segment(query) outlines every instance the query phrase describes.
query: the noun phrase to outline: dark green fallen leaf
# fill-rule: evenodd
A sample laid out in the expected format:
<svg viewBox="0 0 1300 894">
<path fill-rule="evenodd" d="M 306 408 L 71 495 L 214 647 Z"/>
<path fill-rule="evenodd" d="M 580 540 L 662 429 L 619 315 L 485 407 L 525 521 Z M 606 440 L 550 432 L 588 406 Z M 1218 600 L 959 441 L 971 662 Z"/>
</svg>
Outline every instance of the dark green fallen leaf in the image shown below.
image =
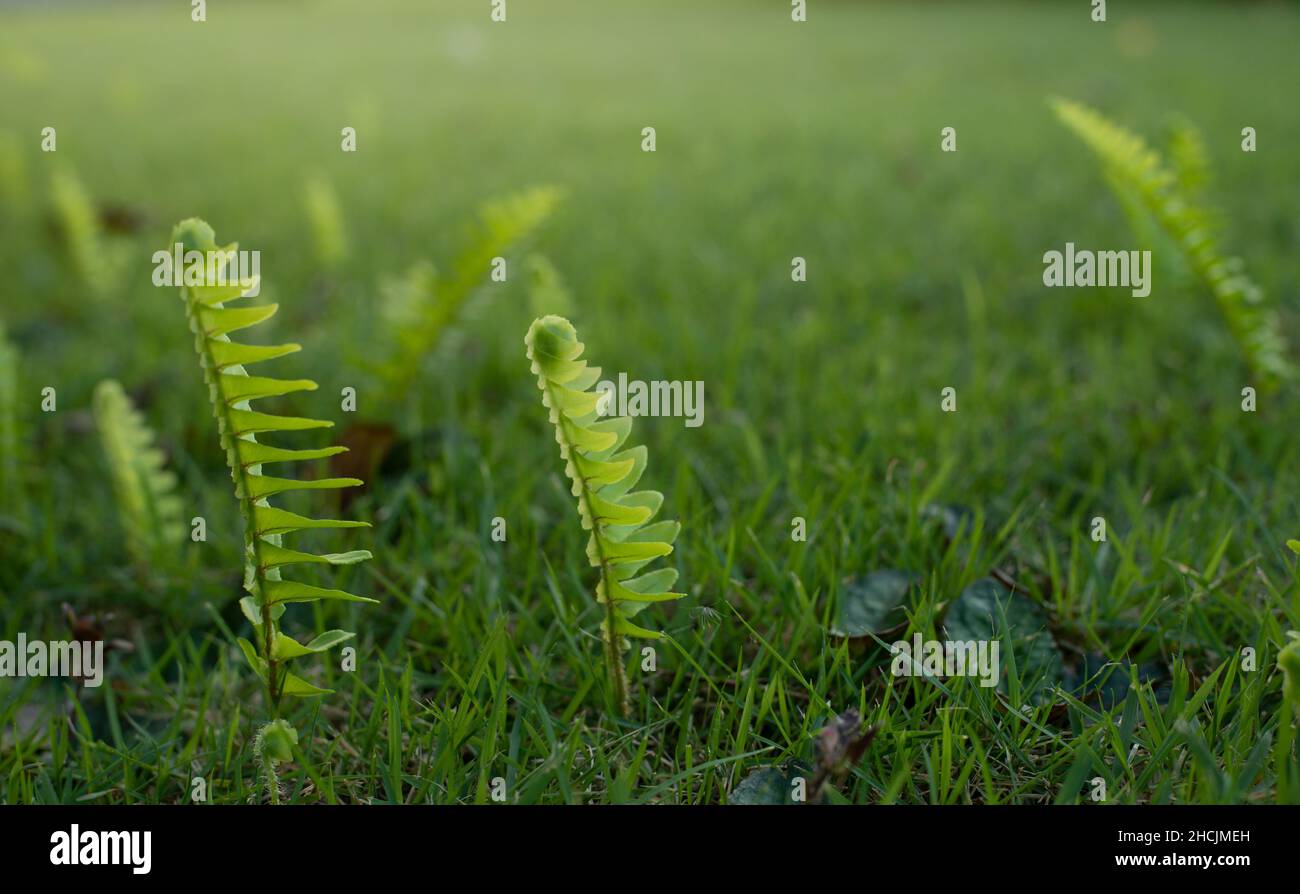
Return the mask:
<svg viewBox="0 0 1300 894">
<path fill-rule="evenodd" d="M 1170 694 L 1170 676 L 1166 668 L 1159 663 L 1149 662 L 1136 665 L 1126 660 L 1110 661 L 1100 654 L 1090 653 L 1083 657 L 1079 665 L 1067 674 L 1067 687 L 1079 700 L 1094 701 L 1104 710 L 1110 710 L 1122 704 L 1126 698 L 1131 687 L 1131 669 L 1136 668 L 1138 685 L 1151 684 L 1158 703 L 1167 704 Z"/>
<path fill-rule="evenodd" d="M 806 769 L 792 763 L 784 768 L 768 766 L 754 769 L 731 791 L 726 803 L 733 805 L 786 805 L 798 803 L 794 800 L 795 781 L 801 778 L 806 779 Z"/>
<path fill-rule="evenodd" d="M 914 581 L 914 576 L 896 570 L 887 569 L 874 571 L 846 582 L 840 593 L 838 622 L 830 631 L 833 636 L 864 637 L 872 633 L 879 635 L 907 623 L 906 597 Z"/>
<path fill-rule="evenodd" d="M 1007 674 L 1013 652 L 1024 696 L 1031 704 L 1045 704 L 1055 701 L 1051 691 L 1066 678 L 1062 656 L 1048 627 L 1047 617 L 1040 607 L 1025 596 L 1011 592 L 999 582 L 985 578 L 972 583 L 949 608 L 943 625 L 950 640 L 1000 641 L 999 656 L 1002 671 L 998 688 L 1006 694 Z"/>
</svg>

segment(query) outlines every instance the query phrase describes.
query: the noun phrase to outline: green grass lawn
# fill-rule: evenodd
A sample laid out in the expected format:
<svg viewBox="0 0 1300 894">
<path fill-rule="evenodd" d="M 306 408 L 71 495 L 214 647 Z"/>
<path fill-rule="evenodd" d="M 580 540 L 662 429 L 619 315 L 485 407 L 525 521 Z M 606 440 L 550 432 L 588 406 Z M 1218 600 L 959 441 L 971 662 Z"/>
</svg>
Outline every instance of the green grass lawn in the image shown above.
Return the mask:
<svg viewBox="0 0 1300 894">
<path fill-rule="evenodd" d="M 797 26 L 783 3 L 511 1 L 507 24 L 488 22 L 488 3 L 366 2 L 211 2 L 204 24 L 175 2 L 0 7 L 0 320 L 20 355 L 21 484 L 0 509 L 0 639 L 68 637 L 65 606 L 116 641 L 103 687 L 78 691 L 65 680 L 0 680 L 0 798 L 5 802 L 188 802 L 197 776 L 217 803 L 262 800 L 251 738 L 269 714 L 260 683 L 239 654 L 242 525 L 177 290 L 152 287 L 150 258 L 182 217 L 203 216 L 223 240 L 261 251 L 262 297 L 282 310 L 244 340 L 304 346 L 265 374 L 316 379 L 320 390 L 276 400 L 280 411 L 334 420 L 335 430 L 275 442 L 319 447 L 362 422 L 391 427 L 398 444 L 343 508 L 330 495 L 294 494 L 285 507 L 372 522 L 372 530 L 300 536 L 298 549 L 371 549 L 373 561 L 303 578 L 381 599 L 381 606 L 292 606 L 285 632 L 358 631 L 355 673 L 328 655 L 301 671 L 337 694 L 289 706 L 302 746 L 280 777 L 293 802 L 488 802 L 498 776 L 511 803 L 722 802 L 755 769 L 778 767 L 777 785 L 815 763 L 815 734 L 849 707 L 879 728 L 862 761 L 828 796 L 853 803 L 1076 803 L 1104 780 L 1107 803 L 1300 801 L 1300 778 L 1276 659 L 1288 629 L 1300 628 L 1300 588 L 1286 539 L 1300 535 L 1295 387 L 1260 394 L 1257 413 L 1240 408 L 1251 374 L 1208 292 L 1157 250 L 1154 291 L 1044 289 L 1042 253 L 1065 245 L 1145 249 L 1093 157 L 1051 114 L 1049 96 L 1077 98 L 1158 145 L 1179 119 L 1204 133 L 1224 242 L 1262 286 L 1295 343 L 1300 309 L 1294 184 L 1300 179 L 1299 13 L 1283 4 L 1112 3 L 1107 24 L 1090 23 L 1086 3 L 883 4 L 817 0 Z M 620 718 L 609 694 L 585 539 L 522 342 L 532 318 L 550 310 L 573 319 L 594 363 L 635 378 L 705 381 L 705 424 L 638 418 L 631 438 L 650 450 L 643 484 L 665 493 L 664 514 L 683 523 L 670 563 L 687 597 L 639 616 L 665 632 L 652 673 L 630 652 L 632 713 Z M 1064 671 L 1054 693 L 1030 699 L 1008 637 L 1009 685 L 892 676 L 883 644 L 831 635 L 866 574 L 892 569 L 913 575 L 903 633 L 942 639 L 945 613 L 968 586 L 993 574 L 1042 610 Z M 381 305 L 419 262 L 452 276 L 484 202 L 544 184 L 564 193 L 552 216 L 510 250 L 508 282 L 483 282 L 390 402 L 373 367 L 392 355 Z M 121 380 L 161 442 L 190 516 L 206 518 L 209 539 L 154 567 L 131 561 L 89 405 L 101 379 Z M 69 175 L 119 224 L 96 238 L 95 270 L 81 273 L 51 183 Z M 323 264 L 303 194 L 314 180 L 336 195 L 348 254 Z M 543 254 L 560 274 L 567 299 L 530 290 L 525 261 Z M 1075 683 L 1109 661 L 1118 664 L 1102 693 Z M 791 257 L 807 258 L 808 282 L 791 282 Z M 957 128 L 958 152 L 939 152 L 944 126 Z M 1257 128 L 1259 151 L 1240 151 L 1243 126 Z M 339 151 L 344 126 L 356 127 L 358 152 Z M 358 412 L 340 411 L 342 388 L 357 388 Z M 57 153 L 39 151 L 45 126 L 57 128 Z M 644 126 L 657 128 L 657 152 L 640 151 Z M 57 389 L 57 412 L 39 411 L 44 387 Z M 957 389 L 957 412 L 940 410 L 943 388 Z M 791 540 L 792 518 L 806 519 L 807 541 Z M 1106 519 L 1106 542 L 1091 539 L 1093 518 Z"/>
</svg>

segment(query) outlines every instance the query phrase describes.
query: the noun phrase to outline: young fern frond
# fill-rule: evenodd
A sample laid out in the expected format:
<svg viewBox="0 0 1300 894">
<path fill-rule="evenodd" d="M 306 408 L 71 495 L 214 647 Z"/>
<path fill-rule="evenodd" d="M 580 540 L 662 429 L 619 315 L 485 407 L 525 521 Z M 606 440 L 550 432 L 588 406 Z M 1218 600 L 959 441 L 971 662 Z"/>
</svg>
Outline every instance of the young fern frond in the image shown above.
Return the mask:
<svg viewBox="0 0 1300 894">
<path fill-rule="evenodd" d="M 1090 108 L 1068 100 L 1054 99 L 1051 106 L 1062 123 L 1079 137 L 1102 162 L 1111 181 L 1124 195 L 1141 203 L 1186 256 L 1190 268 L 1210 289 L 1233 337 L 1263 387 L 1271 389 L 1294 374 L 1287 356 L 1287 348 L 1275 310 L 1265 304 L 1262 291 L 1242 270 L 1240 260 L 1223 257 L 1214 236 L 1213 214 L 1199 203 L 1196 191 L 1204 181 L 1203 152 L 1183 137 L 1178 170 L 1168 168 L 1159 155 L 1142 138 L 1113 123 Z"/>
<path fill-rule="evenodd" d="M 585 553 L 590 565 L 600 571 L 595 594 L 605 613 L 602 637 L 616 702 L 625 715 L 631 709 L 623 657 L 624 637 L 659 639 L 667 635 L 637 625 L 631 620 L 650 604 L 681 598 L 684 594 L 670 591 L 679 574 L 672 567 L 641 573 L 646 564 L 671 553 L 681 525 L 676 521 L 650 522 L 661 506 L 664 495 L 652 490 L 632 491 L 645 469 L 648 453 L 644 446 L 623 448 L 632 426 L 631 417 L 601 418 L 597 406 L 603 395 L 591 389 L 599 379 L 601 370 L 580 359 L 584 347 L 569 320 L 551 314 L 533 321 L 525 340 L 526 352 L 550 417 L 584 530 L 591 531 Z"/>
<path fill-rule="evenodd" d="M 155 437 L 118 382 L 104 379 L 96 388 L 93 397 L 93 414 L 109 467 L 128 552 L 133 560 L 141 567 L 168 563 L 174 556 L 184 536 L 183 503 L 176 493 L 177 477 L 165 468 L 165 456 L 155 445 Z"/>
<path fill-rule="evenodd" d="M 238 641 L 247 661 L 265 684 L 272 711 L 278 716 L 282 696 L 307 697 L 329 694 L 288 670 L 288 664 L 297 658 L 325 651 L 355 636 L 343 630 L 329 630 L 304 645 L 280 631 L 279 622 L 288 604 L 322 601 L 377 602 L 340 590 L 320 587 L 282 578 L 282 569 L 293 564 L 349 565 L 372 557 L 367 550 L 318 555 L 284 547 L 283 535 L 305 530 L 368 527 L 365 522 L 310 518 L 271 506 L 270 497 L 293 490 L 344 488 L 362 483 L 354 478 L 295 479 L 265 475 L 263 465 L 319 459 L 344 452 L 345 448 L 290 449 L 259 443 L 257 435 L 330 427 L 329 421 L 276 415 L 252 410 L 251 401 L 317 388 L 311 380 L 282 380 L 249 375 L 244 367 L 299 351 L 300 345 L 253 346 L 232 341 L 228 334 L 264 321 L 276 313 L 277 305 L 228 308 L 227 303 L 246 297 L 254 282 L 183 287 L 181 294 L 208 390 L 244 522 L 246 595 L 239 604 L 253 628 L 253 644 L 242 638 Z M 211 226 L 194 218 L 178 223 L 171 242 L 183 244 L 186 254 L 197 250 L 205 260 L 216 251 L 216 270 L 223 270 L 222 260 L 235 258 L 236 245 L 218 248 Z"/>
</svg>

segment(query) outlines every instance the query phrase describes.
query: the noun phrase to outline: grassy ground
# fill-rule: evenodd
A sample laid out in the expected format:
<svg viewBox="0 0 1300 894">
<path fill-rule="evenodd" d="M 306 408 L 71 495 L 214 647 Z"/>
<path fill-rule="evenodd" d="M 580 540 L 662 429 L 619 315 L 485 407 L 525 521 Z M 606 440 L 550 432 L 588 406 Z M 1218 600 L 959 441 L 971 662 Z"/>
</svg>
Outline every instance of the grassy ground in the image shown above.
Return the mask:
<svg viewBox="0 0 1300 894">
<path fill-rule="evenodd" d="M 66 636 L 63 603 L 134 648 L 112 653 L 107 685 L 72 696 L 64 681 L 0 681 L 0 798 L 7 802 L 185 802 L 198 775 L 219 803 L 259 798 L 250 735 L 267 714 L 259 683 L 239 656 L 240 522 L 176 291 L 151 287 L 149 256 L 181 217 L 203 215 L 223 239 L 261 250 L 265 297 L 283 307 L 249 342 L 302 342 L 271 374 L 314 377 L 322 387 L 279 406 L 351 426 L 334 395 L 356 386 L 361 418 L 393 425 L 404 443 L 345 514 L 375 522 L 370 532 L 304 539 L 314 548 L 371 548 L 375 560 L 315 580 L 381 598 L 382 606 L 290 609 L 286 630 L 358 630 L 358 671 L 317 661 L 311 677 L 338 694 L 293 709 L 305 746 L 283 776 L 293 801 L 444 803 L 486 801 L 497 776 L 513 802 L 721 802 L 752 769 L 811 764 L 815 732 L 850 706 L 881 728 L 862 762 L 831 797 L 855 802 L 1026 803 L 1085 800 L 1101 777 L 1108 802 L 1285 801 L 1279 646 L 1300 621 L 1300 590 L 1284 540 L 1297 534 L 1300 457 L 1291 436 L 1300 406 L 1286 389 L 1241 412 L 1248 373 L 1209 296 L 1190 281 L 1167 276 L 1144 301 L 1117 290 L 1043 290 L 1041 253 L 1060 246 L 1139 247 L 1093 159 L 1049 114 L 1048 95 L 1072 96 L 1155 138 L 1181 113 L 1205 132 L 1227 239 L 1296 332 L 1298 231 L 1287 189 L 1300 175 L 1300 127 L 1287 86 L 1300 79 L 1300 15 L 1283 5 L 1126 4 L 1097 26 L 1074 4 L 878 4 L 813 1 L 808 23 L 794 26 L 781 4 L 516 2 L 505 25 L 489 25 L 485 4 L 223 3 L 197 25 L 174 3 L 0 10 L 0 131 L 11 135 L 5 178 L 3 322 L 22 356 L 25 508 L 0 525 L 0 638 Z M 566 199 L 530 244 L 560 270 L 592 362 L 640 379 L 703 379 L 705 425 L 642 418 L 632 437 L 650 448 L 645 480 L 684 527 L 672 557 L 689 598 L 648 615 L 670 633 L 650 674 L 632 662 L 633 714 L 618 720 L 607 699 L 592 569 L 521 341 L 535 310 L 521 276 L 481 289 L 452 336 L 441 340 L 396 408 L 376 420 L 369 361 L 384 350 L 376 296 L 421 258 L 447 270 L 472 239 L 467 228 L 482 201 L 536 184 L 558 185 Z M 996 572 L 1044 608 L 1067 665 L 1077 674 L 1085 654 L 1154 668 L 1152 679 L 1109 702 L 1060 694 L 1033 708 L 970 681 L 892 678 L 884 647 L 830 636 L 853 580 L 888 567 L 915 573 L 911 628 L 940 639 L 944 610 L 968 584 Z M 88 412 L 92 388 L 107 376 L 127 385 L 166 449 L 190 514 L 207 518 L 210 538 L 169 566 L 142 571 L 127 558 L 107 470 Z M 88 289 L 51 219 L 50 177 L 73 169 L 97 202 L 140 219 L 133 233 L 103 237 L 122 270 Z M 331 270 L 319 264 L 301 194 L 311 176 L 333 183 L 350 253 Z M 341 127 L 357 127 L 359 152 L 339 152 Z M 959 152 L 939 153 L 942 126 L 957 128 Z M 1260 133 L 1260 152 L 1238 151 L 1244 125 Z M 57 388 L 58 412 L 36 412 L 44 386 Z M 793 255 L 808 258 L 808 283 L 789 281 Z M 44 126 L 57 127 L 57 153 L 37 151 Z M 957 388 L 958 412 L 940 412 L 940 389 Z M 657 127 L 657 152 L 639 151 L 645 125 Z M 807 519 L 808 541 L 791 541 L 792 517 Z M 1096 515 L 1109 525 L 1105 544 L 1088 536 Z M 490 539 L 492 518 L 507 520 L 507 542 Z M 288 504 L 328 512 L 326 499 Z"/>
</svg>

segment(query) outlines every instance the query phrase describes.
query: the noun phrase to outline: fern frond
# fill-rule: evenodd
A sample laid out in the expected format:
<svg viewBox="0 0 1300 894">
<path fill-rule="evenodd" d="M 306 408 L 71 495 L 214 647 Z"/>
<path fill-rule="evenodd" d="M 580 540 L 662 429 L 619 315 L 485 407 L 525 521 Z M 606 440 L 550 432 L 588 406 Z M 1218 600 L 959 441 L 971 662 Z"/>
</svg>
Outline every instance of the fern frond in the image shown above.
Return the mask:
<svg viewBox="0 0 1300 894">
<path fill-rule="evenodd" d="M 92 405 L 95 422 L 109 466 L 120 519 L 125 535 L 128 552 L 138 565 L 164 564 L 173 558 L 184 534 L 183 503 L 176 493 L 177 477 L 165 468 L 164 454 L 155 446 L 155 438 L 142 417 L 133 406 L 119 383 L 113 380 L 103 380 L 95 389 Z"/>
<path fill-rule="evenodd" d="M 388 319 L 401 321 L 401 325 L 393 329 L 395 343 L 390 358 L 381 371 L 386 381 L 387 400 L 393 401 L 403 396 L 414 381 L 424 360 L 476 291 L 488 278 L 492 260 L 528 238 L 550 217 L 563 195 L 557 188 L 544 186 L 533 188 L 486 203 L 480 210 L 481 225 L 473 243 L 456 261 L 448 278 L 441 279 L 430 265 L 414 268 L 408 280 L 410 288 L 392 290 L 392 302 L 383 313 Z"/>
<path fill-rule="evenodd" d="M 671 553 L 681 525 L 675 521 L 651 522 L 664 500 L 659 491 L 632 491 L 646 467 L 647 448 L 623 446 L 632 427 L 631 417 L 600 418 L 598 411 L 599 392 L 590 390 L 599 379 L 600 369 L 580 359 L 584 348 L 569 320 L 552 314 L 533 321 L 525 339 L 526 352 L 551 420 L 584 531 L 591 531 L 586 550 L 589 564 L 600 571 L 595 598 L 605 608 L 602 636 L 617 702 L 625 715 L 629 710 L 628 686 L 622 658 L 623 637 L 658 639 L 666 635 L 637 625 L 632 620 L 650 604 L 678 599 L 685 594 L 670 591 L 678 572 L 670 567 L 642 573 L 647 563 Z"/>
<path fill-rule="evenodd" d="M 4 326 L 0 322 L 0 514 L 9 515 L 17 521 L 22 520 L 26 513 L 25 489 L 22 477 L 22 445 L 18 408 L 18 377 L 19 361 L 17 350 L 7 338 Z"/>
<path fill-rule="evenodd" d="M 245 658 L 266 685 L 272 707 L 277 711 L 281 696 L 309 697 L 328 693 L 288 671 L 287 664 L 296 658 L 322 652 L 355 635 L 341 630 L 328 631 L 305 645 L 280 632 L 279 622 L 287 604 L 320 601 L 377 602 L 340 590 L 328 589 L 284 579 L 280 569 L 295 564 L 349 565 L 372 557 L 367 550 L 318 555 L 289 549 L 282 544 L 283 535 L 310 529 L 369 527 L 365 522 L 310 518 L 270 506 L 269 497 L 290 490 L 344 488 L 362 483 L 354 478 L 303 480 L 265 476 L 263 465 L 321 458 L 343 452 L 346 448 L 292 449 L 260 444 L 256 435 L 328 427 L 331 422 L 252 411 L 249 403 L 270 396 L 317 388 L 311 380 L 281 380 L 250 376 L 244 367 L 298 351 L 299 345 L 255 346 L 230 341 L 229 333 L 260 323 L 276 313 L 277 305 L 228 308 L 226 304 L 248 296 L 256 283 L 246 282 L 183 287 L 181 294 L 212 403 L 213 411 L 244 520 L 246 597 L 240 600 L 240 608 L 252 626 L 254 643 L 239 639 Z M 237 245 L 218 248 L 211 226 L 194 217 L 177 225 L 171 242 L 183 244 L 185 251 L 203 251 L 205 259 L 220 250 L 216 263 L 236 257 Z"/>
<path fill-rule="evenodd" d="M 1211 291 L 1235 341 L 1263 387 L 1270 389 L 1291 378 L 1294 371 L 1287 357 L 1287 348 L 1276 311 L 1264 303 L 1263 291 L 1243 272 L 1240 260 L 1222 256 L 1215 237 L 1213 216 L 1185 187 L 1198 184 L 1195 156 L 1196 150 L 1185 144 L 1179 151 L 1184 155 L 1182 175 L 1166 166 L 1158 152 L 1150 148 L 1144 140 L 1082 104 L 1055 98 L 1051 103 L 1058 118 L 1087 145 L 1102 162 L 1113 182 L 1137 198 L 1182 250 L 1191 269 Z"/>
</svg>

